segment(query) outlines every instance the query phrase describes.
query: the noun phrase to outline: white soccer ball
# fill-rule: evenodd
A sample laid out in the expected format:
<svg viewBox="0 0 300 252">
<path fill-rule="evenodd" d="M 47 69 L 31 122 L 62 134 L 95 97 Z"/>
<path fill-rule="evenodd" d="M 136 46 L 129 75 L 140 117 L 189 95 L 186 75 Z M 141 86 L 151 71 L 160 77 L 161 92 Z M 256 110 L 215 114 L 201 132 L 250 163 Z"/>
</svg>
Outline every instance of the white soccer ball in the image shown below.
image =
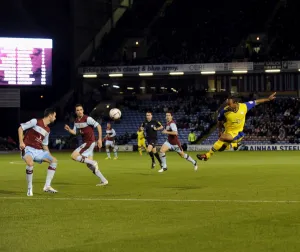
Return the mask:
<svg viewBox="0 0 300 252">
<path fill-rule="evenodd" d="M 115 108 L 114 108 L 110 110 L 109 114 L 110 118 L 114 119 L 115 120 L 119 119 L 121 116 L 121 111 L 119 109 Z"/>
</svg>

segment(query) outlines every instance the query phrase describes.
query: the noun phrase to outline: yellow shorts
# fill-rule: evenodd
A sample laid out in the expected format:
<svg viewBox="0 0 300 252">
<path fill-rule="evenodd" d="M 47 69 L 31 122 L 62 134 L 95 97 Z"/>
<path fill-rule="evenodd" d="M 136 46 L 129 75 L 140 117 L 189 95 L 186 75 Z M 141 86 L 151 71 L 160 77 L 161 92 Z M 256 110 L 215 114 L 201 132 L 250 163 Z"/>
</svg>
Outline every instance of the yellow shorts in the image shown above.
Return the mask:
<svg viewBox="0 0 300 252">
<path fill-rule="evenodd" d="M 146 146 L 145 141 L 145 139 L 141 140 L 138 140 L 138 146 Z"/>
<path fill-rule="evenodd" d="M 224 134 L 228 134 L 232 136 L 233 138 L 233 142 L 238 142 L 242 140 L 245 135 L 244 132 L 240 131 L 225 131 Z"/>
</svg>

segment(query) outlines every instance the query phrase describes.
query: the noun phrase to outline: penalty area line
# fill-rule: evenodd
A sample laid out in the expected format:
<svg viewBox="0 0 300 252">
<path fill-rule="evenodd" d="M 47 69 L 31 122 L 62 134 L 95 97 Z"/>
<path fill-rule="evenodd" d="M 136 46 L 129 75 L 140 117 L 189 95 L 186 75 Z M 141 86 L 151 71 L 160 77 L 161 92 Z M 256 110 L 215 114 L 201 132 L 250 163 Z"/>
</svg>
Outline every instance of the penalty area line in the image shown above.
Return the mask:
<svg viewBox="0 0 300 252">
<path fill-rule="evenodd" d="M 166 202 L 189 203 L 193 203 L 191 202 L 200 203 L 270 203 L 281 204 L 296 203 L 300 203 L 300 200 L 222 200 L 214 199 L 210 200 L 200 199 L 150 199 L 128 198 L 75 198 L 69 197 L 71 198 L 62 197 L 64 198 L 46 197 L 11 197 L 1 197 L 0 195 L 0 200 L 42 200 L 71 201 L 120 201 L 127 202 L 125 201 L 148 202 Z"/>
</svg>

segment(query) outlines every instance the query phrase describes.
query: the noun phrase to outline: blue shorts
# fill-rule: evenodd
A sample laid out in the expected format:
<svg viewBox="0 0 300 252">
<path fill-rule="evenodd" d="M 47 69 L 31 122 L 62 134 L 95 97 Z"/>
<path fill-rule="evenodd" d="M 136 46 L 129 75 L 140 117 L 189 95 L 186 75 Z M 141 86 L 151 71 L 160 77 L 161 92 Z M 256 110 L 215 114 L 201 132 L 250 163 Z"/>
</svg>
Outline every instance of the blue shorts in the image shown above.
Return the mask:
<svg viewBox="0 0 300 252">
<path fill-rule="evenodd" d="M 42 164 L 40 163 L 42 163 L 44 159 L 47 159 L 51 161 L 52 163 L 53 158 L 48 151 L 46 151 L 42 149 L 36 149 L 32 147 L 28 146 L 27 145 L 22 153 L 22 159 L 23 159 L 27 156 L 31 156 L 34 162 Z"/>
<path fill-rule="evenodd" d="M 77 152 L 81 154 L 82 156 L 87 157 L 92 157 L 93 155 L 94 149 L 96 145 L 95 142 L 91 142 L 93 143 L 84 143 L 75 150 L 74 152 Z"/>
<path fill-rule="evenodd" d="M 166 141 L 163 145 L 167 146 L 169 150 L 177 152 L 177 153 L 181 153 L 183 150 L 181 146 L 182 145 L 173 145 L 168 142 L 170 141 Z"/>
</svg>

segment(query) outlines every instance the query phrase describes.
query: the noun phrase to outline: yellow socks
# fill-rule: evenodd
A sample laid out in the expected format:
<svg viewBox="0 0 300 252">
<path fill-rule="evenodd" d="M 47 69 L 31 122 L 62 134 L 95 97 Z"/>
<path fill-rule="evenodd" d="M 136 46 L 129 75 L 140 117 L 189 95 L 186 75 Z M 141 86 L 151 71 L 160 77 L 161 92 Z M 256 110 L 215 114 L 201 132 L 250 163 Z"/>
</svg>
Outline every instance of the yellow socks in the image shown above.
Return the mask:
<svg viewBox="0 0 300 252">
<path fill-rule="evenodd" d="M 210 158 L 215 152 L 220 150 L 224 144 L 228 144 L 229 145 L 228 143 L 218 140 L 214 143 L 214 144 L 212 148 L 211 148 L 209 152 L 206 153 L 207 158 Z"/>
</svg>

